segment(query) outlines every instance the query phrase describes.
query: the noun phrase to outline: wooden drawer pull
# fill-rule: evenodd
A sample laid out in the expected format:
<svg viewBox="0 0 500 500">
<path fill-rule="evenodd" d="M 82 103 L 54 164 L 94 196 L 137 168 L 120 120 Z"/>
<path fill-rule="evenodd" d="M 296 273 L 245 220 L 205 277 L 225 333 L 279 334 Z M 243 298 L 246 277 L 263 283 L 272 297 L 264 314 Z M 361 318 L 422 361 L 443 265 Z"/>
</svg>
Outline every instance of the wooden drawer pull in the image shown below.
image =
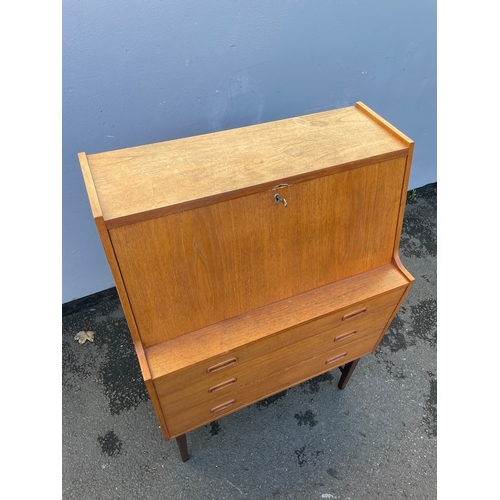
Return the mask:
<svg viewBox="0 0 500 500">
<path fill-rule="evenodd" d="M 231 400 L 226 402 L 219 405 L 215 407 L 210 410 L 212 413 L 220 411 L 227 408 L 235 403 L 237 401 L 234 399 Z"/>
<path fill-rule="evenodd" d="M 337 341 L 343 340 L 347 338 L 352 336 L 357 333 L 357 330 L 351 330 L 353 331 L 346 332 L 335 337 L 334 339 L 335 343 Z"/>
<path fill-rule="evenodd" d="M 342 320 L 344 321 L 345 320 L 350 319 L 354 317 L 362 314 L 366 312 L 366 306 L 365 308 L 349 313 L 343 316 Z"/>
<path fill-rule="evenodd" d="M 235 378 L 233 378 L 218 384 L 208 389 L 208 392 L 215 392 L 228 386 L 232 384 L 238 380 Z"/>
<path fill-rule="evenodd" d="M 331 358 L 327 360 L 326 360 L 325 364 L 329 364 L 334 362 L 343 358 L 347 355 L 347 352 L 345 352 L 343 353 L 338 355 Z"/>
<path fill-rule="evenodd" d="M 212 373 L 232 365 L 237 361 L 237 358 L 232 358 L 207 368 L 207 373 Z"/>
</svg>

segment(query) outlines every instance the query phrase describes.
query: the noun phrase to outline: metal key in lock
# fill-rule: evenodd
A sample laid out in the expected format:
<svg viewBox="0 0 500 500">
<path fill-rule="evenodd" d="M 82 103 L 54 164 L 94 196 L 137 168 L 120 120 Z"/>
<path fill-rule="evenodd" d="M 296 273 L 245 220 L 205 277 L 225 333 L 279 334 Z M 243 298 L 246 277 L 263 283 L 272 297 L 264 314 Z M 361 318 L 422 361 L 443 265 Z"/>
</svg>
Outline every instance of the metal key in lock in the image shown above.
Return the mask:
<svg viewBox="0 0 500 500">
<path fill-rule="evenodd" d="M 287 206 L 287 202 L 286 199 L 282 198 L 279 192 L 274 195 L 274 198 L 275 204 L 282 203 L 285 207 Z"/>
</svg>

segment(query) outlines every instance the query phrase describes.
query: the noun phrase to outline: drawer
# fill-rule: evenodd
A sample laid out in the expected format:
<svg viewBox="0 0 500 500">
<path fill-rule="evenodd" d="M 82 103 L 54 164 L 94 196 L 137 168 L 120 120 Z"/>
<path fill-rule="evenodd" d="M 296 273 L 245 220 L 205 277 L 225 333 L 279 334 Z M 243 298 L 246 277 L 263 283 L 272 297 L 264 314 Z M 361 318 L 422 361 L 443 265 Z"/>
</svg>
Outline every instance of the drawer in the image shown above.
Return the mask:
<svg viewBox="0 0 500 500">
<path fill-rule="evenodd" d="M 236 370 L 243 365 L 270 353 L 284 348 L 305 339 L 325 333 L 341 337 L 336 341 L 348 342 L 362 336 L 368 327 L 376 322 L 388 322 L 405 289 L 397 289 L 387 293 L 353 305 L 317 319 L 297 326 L 236 349 L 228 351 L 222 355 L 216 356 L 182 370 L 167 375 L 154 380 L 156 388 L 160 397 L 189 388 L 196 384 L 206 380 L 206 386 L 211 387 L 235 376 Z"/>
<path fill-rule="evenodd" d="M 338 367 L 372 352 L 378 344 L 379 334 L 377 333 L 323 353 L 286 368 L 270 376 L 265 377 L 258 374 L 258 379 L 254 379 L 247 385 L 243 386 L 237 391 L 216 397 L 209 401 L 201 404 L 191 401 L 191 406 L 181 412 L 166 416 L 167 427 L 171 436 L 177 436 L 218 419 L 235 411 L 300 383 L 328 371 Z"/>
<path fill-rule="evenodd" d="M 189 386 L 180 388 L 171 387 L 167 376 L 154 382 L 165 415 L 176 413 L 193 405 L 198 405 L 223 395 L 231 394 L 258 379 L 272 375 L 289 367 L 337 347 L 342 347 L 367 336 L 382 334 L 385 326 L 393 311 L 393 305 L 367 316 L 361 317 L 347 327 L 343 324 L 310 337 L 302 338 L 298 333 L 297 338 L 302 340 L 287 344 L 283 342 L 281 348 L 272 350 L 266 347 L 266 340 L 261 341 L 262 355 L 244 363 L 237 364 L 234 357 L 229 357 L 219 365 L 214 365 L 218 370 L 211 376 L 204 375 L 197 379 L 193 379 Z"/>
</svg>

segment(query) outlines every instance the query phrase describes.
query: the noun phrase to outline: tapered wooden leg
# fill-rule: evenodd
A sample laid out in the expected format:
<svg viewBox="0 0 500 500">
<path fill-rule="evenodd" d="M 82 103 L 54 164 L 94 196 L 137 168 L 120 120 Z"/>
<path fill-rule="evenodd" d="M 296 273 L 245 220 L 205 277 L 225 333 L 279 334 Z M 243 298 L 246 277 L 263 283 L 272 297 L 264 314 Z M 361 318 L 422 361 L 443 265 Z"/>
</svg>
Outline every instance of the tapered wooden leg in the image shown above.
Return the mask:
<svg viewBox="0 0 500 500">
<path fill-rule="evenodd" d="M 353 361 L 348 363 L 342 367 L 340 367 L 342 374 L 338 384 L 339 389 L 344 389 L 348 382 L 351 376 L 359 361 L 359 359 L 357 359 Z"/>
<path fill-rule="evenodd" d="M 187 443 L 186 434 L 179 435 L 176 439 L 179 449 L 181 456 L 182 461 L 185 462 L 189 459 L 189 456 Z"/>
</svg>

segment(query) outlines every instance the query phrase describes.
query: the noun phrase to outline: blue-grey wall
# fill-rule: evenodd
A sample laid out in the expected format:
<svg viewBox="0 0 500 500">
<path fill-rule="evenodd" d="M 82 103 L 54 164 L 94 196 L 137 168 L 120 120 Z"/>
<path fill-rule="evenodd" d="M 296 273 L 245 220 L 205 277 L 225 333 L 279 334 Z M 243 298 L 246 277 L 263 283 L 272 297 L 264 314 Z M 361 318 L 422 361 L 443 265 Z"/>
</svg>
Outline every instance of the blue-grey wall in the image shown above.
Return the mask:
<svg viewBox="0 0 500 500">
<path fill-rule="evenodd" d="M 77 159 L 78 151 L 93 153 L 210 132 L 352 105 L 360 99 L 416 142 L 410 185 L 411 190 L 436 181 L 436 1 L 426 0 L 252 0 L 176 0 L 63 0 L 63 185 L 63 285 L 63 303 L 109 288 L 114 285 L 92 217 Z"/>
</svg>

